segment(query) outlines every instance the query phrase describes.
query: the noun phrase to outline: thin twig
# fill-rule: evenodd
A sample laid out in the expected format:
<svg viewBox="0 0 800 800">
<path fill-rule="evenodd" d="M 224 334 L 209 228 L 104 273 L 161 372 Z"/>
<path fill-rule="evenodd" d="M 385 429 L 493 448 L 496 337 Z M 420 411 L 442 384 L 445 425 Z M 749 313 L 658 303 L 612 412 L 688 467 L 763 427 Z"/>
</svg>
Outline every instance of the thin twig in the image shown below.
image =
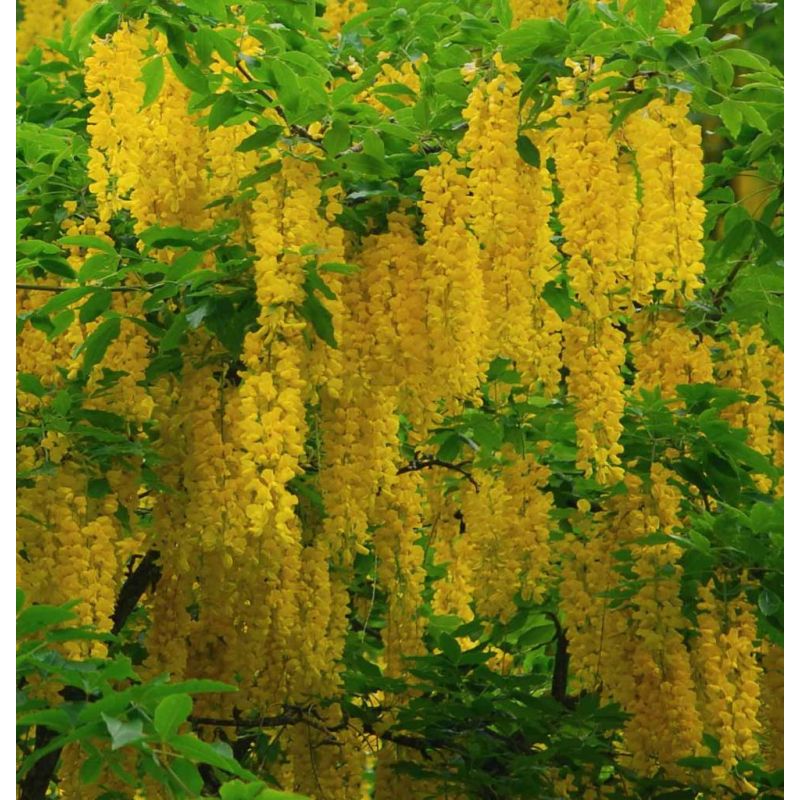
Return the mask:
<svg viewBox="0 0 800 800">
<path fill-rule="evenodd" d="M 256 92 L 272 104 L 272 107 L 287 124 L 291 133 L 304 139 L 322 150 L 322 144 L 313 138 L 307 129 L 301 126 L 294 124 L 290 124 L 287 119 L 284 110 L 278 105 L 274 105 L 275 101 L 266 90 L 258 88 Z M 249 73 L 241 62 L 237 61 L 236 66 L 237 70 L 250 82 L 254 80 L 253 76 Z"/>
<path fill-rule="evenodd" d="M 75 288 L 80 288 L 77 286 L 62 286 L 46 285 L 24 284 L 16 284 L 16 290 L 38 291 L 60 293 Z M 105 289 L 112 292 L 146 291 L 152 288 L 148 286 L 99 287 L 89 286 L 85 288 L 96 289 Z"/>
<path fill-rule="evenodd" d="M 396 474 L 399 475 L 434 467 L 439 467 L 451 470 L 457 472 L 467 478 L 474 488 L 476 492 L 479 492 L 480 488 L 478 483 L 472 475 L 463 468 L 463 464 L 469 462 L 462 462 L 459 464 L 455 464 L 431 457 L 426 457 L 419 459 L 414 459 L 410 464 L 399 469 Z"/>
</svg>

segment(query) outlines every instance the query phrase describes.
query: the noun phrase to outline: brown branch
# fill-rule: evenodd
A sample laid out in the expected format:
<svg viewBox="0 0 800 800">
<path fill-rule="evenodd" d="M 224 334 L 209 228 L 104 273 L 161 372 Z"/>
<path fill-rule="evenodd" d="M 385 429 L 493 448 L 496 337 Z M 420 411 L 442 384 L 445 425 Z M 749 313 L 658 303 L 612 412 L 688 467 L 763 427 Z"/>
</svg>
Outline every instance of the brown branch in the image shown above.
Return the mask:
<svg viewBox="0 0 800 800">
<path fill-rule="evenodd" d="M 556 650 L 551 687 L 551 693 L 552 697 L 567 708 L 573 709 L 578 699 L 567 694 L 570 653 L 569 653 L 567 636 L 556 614 L 546 611 L 546 616 L 553 622 L 556 630 Z"/>
<path fill-rule="evenodd" d="M 129 574 L 119 593 L 112 618 L 113 622 L 112 634 L 118 634 L 146 590 L 156 584 L 161 574 L 161 568 L 158 563 L 159 553 L 155 550 L 149 550 L 144 556 L 136 569 Z M 20 800 L 45 800 L 59 760 L 62 748 L 57 748 L 38 761 L 25 776 L 20 784 Z M 43 749 L 57 736 L 57 732 L 43 725 L 36 725 L 35 749 Z M 79 689 L 68 686 L 61 691 L 61 696 L 70 701 L 84 701 L 92 699 Z"/>
<path fill-rule="evenodd" d="M 137 567 L 129 574 L 118 595 L 112 618 L 113 623 L 112 634 L 118 634 L 122 629 L 129 616 L 135 609 L 142 596 L 149 588 L 153 589 L 160 579 L 162 570 L 158 562 L 159 554 L 158 550 L 150 549 L 144 556 Z"/>
<path fill-rule="evenodd" d="M 480 488 L 478 483 L 472 475 L 463 468 L 463 465 L 470 462 L 463 462 L 455 464 L 431 457 L 425 457 L 418 459 L 416 458 L 408 465 L 398 469 L 396 474 L 399 475 L 434 467 L 438 467 L 448 469 L 457 472 L 467 478 L 474 488 L 476 492 L 479 492 Z"/>
<path fill-rule="evenodd" d="M 739 273 L 746 264 L 750 263 L 749 258 L 745 258 L 738 261 L 728 274 L 722 283 L 712 295 L 711 302 L 719 310 L 722 301 L 726 295 L 731 289 Z"/>
<path fill-rule="evenodd" d="M 275 104 L 275 101 L 266 90 L 258 88 L 256 92 L 268 101 L 275 110 L 288 126 L 291 133 L 302 138 L 322 150 L 322 144 L 312 137 L 308 130 L 301 126 L 289 123 L 285 113 L 281 106 Z M 237 70 L 245 77 L 248 82 L 253 82 L 254 78 L 246 69 L 241 61 L 237 61 L 236 66 Z"/>
<path fill-rule="evenodd" d="M 210 725 L 220 727 L 231 727 L 239 729 L 247 729 L 277 727 L 282 727 L 287 725 L 304 724 L 322 732 L 332 734 L 347 728 L 351 719 L 345 714 L 341 722 L 328 726 L 319 721 L 319 715 L 315 714 L 312 708 L 291 707 L 286 708 L 285 713 L 277 716 L 248 720 L 211 717 L 189 717 L 190 722 L 195 725 Z M 426 741 L 420 738 L 403 734 L 395 734 L 388 730 L 378 734 L 369 722 L 361 720 L 365 734 L 376 736 L 382 740 L 420 751 L 426 757 L 431 747 Z M 317 719 L 309 719 L 311 714 Z"/>
<path fill-rule="evenodd" d="M 19 785 L 20 791 L 20 800 L 45 800 L 51 780 L 56 768 L 60 755 L 61 747 L 52 751 L 40 759 L 23 778 Z M 39 724 L 36 728 L 34 751 L 45 748 L 58 735 L 56 731 Z"/>
<path fill-rule="evenodd" d="M 25 284 L 16 284 L 16 290 L 39 291 L 60 293 L 75 288 L 80 288 L 77 286 L 64 286 Z M 113 292 L 145 291 L 153 287 L 145 286 L 101 287 L 90 286 L 86 288 L 97 289 L 104 289 Z"/>
</svg>

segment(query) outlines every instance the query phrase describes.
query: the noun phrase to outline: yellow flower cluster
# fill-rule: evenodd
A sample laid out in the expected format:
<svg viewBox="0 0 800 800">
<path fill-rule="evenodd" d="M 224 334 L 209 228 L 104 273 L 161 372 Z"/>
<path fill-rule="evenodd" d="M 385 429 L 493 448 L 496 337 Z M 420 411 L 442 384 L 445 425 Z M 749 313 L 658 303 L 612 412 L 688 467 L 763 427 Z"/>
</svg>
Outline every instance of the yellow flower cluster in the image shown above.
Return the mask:
<svg viewBox="0 0 800 800">
<path fill-rule="evenodd" d="M 712 780 L 717 786 L 747 790 L 732 772 L 738 760 L 751 758 L 759 751 L 758 736 L 761 730 L 759 716 L 762 668 L 757 661 L 753 645 L 756 635 L 755 617 L 746 599 L 741 595 L 731 598 L 719 598 L 710 583 L 699 588 L 697 640 L 693 655 L 695 670 L 701 687 L 700 710 L 706 726 L 720 742 L 718 757 L 722 764 L 711 768 Z"/>
<path fill-rule="evenodd" d="M 236 241 L 253 249 L 257 321 L 245 337 L 239 374 L 231 380 L 210 337 L 191 331 L 182 347 L 183 371 L 148 384 L 149 336 L 128 320 L 89 378 L 90 391 L 99 388 L 104 368 L 124 373 L 114 388 L 91 399 L 87 407 L 113 412 L 155 432 L 159 479 L 170 491 L 140 499 L 140 463 L 108 472 L 109 495 L 88 498 L 86 477 L 63 431 L 48 429 L 40 446 L 20 450 L 20 469 L 60 465 L 20 490 L 20 581 L 36 600 L 54 602 L 81 596 L 80 619 L 110 630 L 114 598 L 131 554 L 158 548 L 163 576 L 145 600 L 150 616 L 148 674 L 212 677 L 241 684 L 236 699 L 203 697 L 197 712 L 228 717 L 234 707 L 270 714 L 284 705 L 335 697 L 341 689 L 342 657 L 351 620 L 349 587 L 357 557 L 374 559 L 376 585 L 387 597 L 381 665 L 388 676 L 405 674 L 403 657 L 424 652 L 425 543 L 446 575 L 433 583 L 431 607 L 435 614 L 510 619 L 520 598 L 537 603 L 557 585 L 571 657 L 570 691 L 599 690 L 627 711 L 622 762 L 641 773 L 685 777 L 676 761 L 702 751 L 704 731 L 720 739 L 723 764 L 708 777 L 715 790 L 748 789 L 733 774 L 737 761 L 755 756 L 763 724 L 775 764 L 781 751 L 782 652 L 770 646 L 756 659 L 754 614 L 742 597 L 723 599 L 708 586 L 700 589 L 699 635 L 690 649 L 682 604 L 680 550 L 672 544 L 646 544 L 643 537 L 678 529 L 682 492 L 675 475 L 657 462 L 643 481 L 627 474 L 620 442 L 626 396 L 647 388 L 674 399 L 678 385 L 716 380 L 753 398 L 724 412 L 734 425 L 747 428 L 754 448 L 781 460 L 782 354 L 758 329 L 732 331 L 715 364 L 710 340 L 685 327 L 681 307 L 699 288 L 702 269 L 702 156 L 686 95 L 652 101 L 614 131 L 607 91 L 583 91 L 600 59 L 574 68 L 540 126 L 522 130 L 518 68 L 496 56 L 488 76 L 471 85 L 457 157 L 443 151 L 420 174 L 420 201 L 396 206 L 360 240 L 337 227 L 344 189 L 321 177 L 312 144 L 281 144 L 267 152 L 236 153 L 249 125 L 206 127 L 165 58 L 164 88 L 145 109 L 141 67 L 166 54 L 166 41 L 143 22 L 128 22 L 94 45 L 85 72 L 91 98 L 89 176 L 99 218 L 81 217 L 71 201 L 64 231 L 108 238 L 116 214 L 131 213 L 137 234 L 153 224 L 201 229 L 235 216 L 241 224 Z M 551 476 L 536 456 L 504 445 L 471 473 L 477 485 L 417 456 L 411 470 L 399 457 L 401 442 L 419 448 L 445 416 L 478 402 L 488 365 L 498 356 L 510 359 L 525 384 L 553 398 L 565 387 L 575 415 L 578 469 L 601 484 L 625 483 L 595 511 L 582 499 L 562 541 L 551 543 L 553 498 L 546 488 Z M 332 748 L 317 728 L 297 725 L 288 734 L 284 785 L 313 797 L 351 800 L 363 791 L 364 733 L 342 727 Z M 18 341 L 18 368 L 57 388 L 61 367 L 78 374 L 73 352 L 100 323 L 73 324 L 55 340 L 27 324 Z M 420 90 L 419 61 L 382 65 L 373 85 L 357 98 L 383 113 L 401 111 L 411 97 L 379 90 L 392 83 Z M 395 761 L 419 757 L 384 741 L 376 759 L 379 798 L 424 796 L 426 789 L 389 769 Z M 338 350 L 326 345 L 307 318 L 308 280 L 313 273 L 335 296 L 317 291 L 331 317 Z M 259 163 L 281 167 L 243 203 L 205 208 L 211 200 L 231 195 Z M 566 1 L 518 0 L 511 5 L 516 20 L 565 15 Z M 324 20 L 334 34 L 367 3 L 328 2 Z M 134 520 L 139 509 L 152 510 L 153 527 L 124 539 L 116 512 L 123 507 Z M 576 305 L 564 322 L 544 297 L 565 278 Z M 137 292 L 114 294 L 112 312 L 141 317 Z M 671 1 L 662 24 L 685 28 L 690 3 Z M 33 312 L 48 296 L 27 289 L 18 294 L 19 313 Z M 335 727 L 344 717 L 336 704 L 318 708 L 321 720 Z M 95 253 L 73 245 L 68 258 L 77 270 Z M 558 791 L 602 797 L 566 778 Z M 213 67 L 223 92 L 232 68 L 220 61 Z M 355 262 L 356 274 L 333 273 L 325 264 Z M 518 148 L 539 153 L 539 167 L 522 160 Z M 34 412 L 41 401 L 24 394 L 20 408 Z M 609 592 L 628 588 L 624 604 L 613 603 Z M 633 584 L 619 587 L 621 560 Z M 80 766 L 66 759 L 65 784 Z M 354 609 L 369 620 L 371 602 Z M 490 666 L 509 669 L 499 653 Z"/>
<path fill-rule="evenodd" d="M 624 333 L 608 318 L 594 321 L 585 310 L 571 316 L 565 321 L 563 330 L 564 344 L 563 359 L 569 370 L 567 381 L 568 390 L 575 403 L 578 454 L 575 465 L 588 476 L 593 474 L 600 483 L 612 483 L 622 478 L 624 471 L 621 465 L 622 446 L 618 443 L 622 432 L 621 416 L 624 410 L 624 380 L 620 370 L 625 361 Z"/>
<path fill-rule="evenodd" d="M 477 388 L 484 372 L 488 330 L 486 309 L 489 299 L 484 293 L 482 275 L 479 265 L 480 254 L 478 241 L 468 228 L 465 214 L 468 198 L 466 178 L 458 172 L 458 163 L 447 154 L 441 154 L 439 166 L 428 169 L 422 176 L 423 198 L 421 204 L 426 240 L 423 246 L 427 332 L 431 348 L 429 380 L 433 380 L 439 397 L 469 397 Z M 452 363 L 459 363 L 459 370 L 452 370 Z"/>
<path fill-rule="evenodd" d="M 657 98 L 625 121 L 624 137 L 634 151 L 641 180 L 642 197 L 636 240 L 636 280 L 633 287 L 637 301 L 654 288 L 662 291 L 665 302 L 676 303 L 691 299 L 702 284 L 699 278 L 703 270 L 703 223 L 705 215 L 704 205 L 698 197 L 703 185 L 703 167 L 699 128 L 688 120 L 689 96 L 680 92 L 671 104 Z"/>
<path fill-rule="evenodd" d="M 17 64 L 24 60 L 34 46 L 43 48 L 47 54 L 45 39 L 60 39 L 65 22 L 75 23 L 94 4 L 92 0 L 20 0 L 17 7 L 21 7 L 23 17 L 17 28 L 16 39 Z"/>
<path fill-rule="evenodd" d="M 667 0 L 665 13 L 660 26 L 667 28 L 674 28 L 679 34 L 687 34 L 691 28 L 692 14 L 695 4 L 695 0 Z"/>
<path fill-rule="evenodd" d="M 97 198 L 100 221 L 104 222 L 121 209 L 129 209 L 138 232 L 152 225 L 203 228 L 220 216 L 220 208 L 206 209 L 208 203 L 238 189 L 238 179 L 249 173 L 258 161 L 255 153 L 238 153 L 235 148 L 249 132 L 248 126 L 232 126 L 209 131 L 197 124 L 199 116 L 188 112 L 187 106 L 191 93 L 176 77 L 166 59 L 167 45 L 166 36 L 147 29 L 145 20 L 126 24 L 107 39 L 95 41 L 92 54 L 86 61 L 86 88 L 92 99 L 88 127 L 91 138 L 89 165 L 90 189 Z M 156 99 L 144 107 L 145 83 L 141 80 L 142 68 L 156 59 L 162 59 L 165 79 Z"/>
<path fill-rule="evenodd" d="M 676 386 L 697 383 L 713 382 L 713 366 L 711 354 L 707 341 L 682 324 L 681 314 L 674 312 L 663 312 L 654 318 L 645 312 L 641 312 L 634 319 L 631 325 L 632 340 L 630 346 L 636 370 L 633 392 L 637 396 L 642 389 L 652 392 L 658 386 L 664 399 L 676 397 Z"/>
<path fill-rule="evenodd" d="M 443 493 L 438 481 L 432 476 L 426 482 L 426 494 L 431 528 L 429 540 L 436 553 L 436 563 L 446 567 L 446 575 L 434 584 L 433 610 L 436 614 L 459 616 L 466 622 L 471 621 L 474 615 L 471 605 L 474 591 L 473 567 L 477 562 L 476 543 L 473 537 L 467 535 L 462 512 L 453 495 Z"/>
<path fill-rule="evenodd" d="M 756 326 L 742 332 L 736 322 L 730 326 L 731 341 L 723 345 L 723 357 L 717 364 L 717 376 L 721 383 L 729 388 L 738 390 L 746 399 L 724 409 L 722 416 L 730 422 L 732 426 L 748 430 L 750 446 L 766 455 L 771 452 L 772 411 L 768 405 L 767 386 L 774 374 L 769 362 L 769 356 L 774 354 L 771 348 L 768 354 L 768 346 L 760 327 Z"/>
<path fill-rule="evenodd" d="M 517 150 L 520 81 L 516 65 L 504 63 L 498 55 L 493 59 L 498 76 L 474 86 L 463 114 L 469 126 L 459 146 L 459 152 L 469 170 L 468 183 L 467 219 L 481 247 L 479 257 L 487 309 L 491 309 L 492 323 L 489 327 L 488 349 L 491 354 L 510 358 L 528 378 L 538 379 L 536 367 L 545 362 L 544 382 L 552 384 L 551 360 L 541 355 L 536 346 L 542 343 L 541 326 L 544 321 L 548 333 L 554 318 L 543 313 L 542 305 L 536 301 L 543 286 L 553 276 L 555 253 L 549 242 L 550 185 L 546 170 L 529 166 L 520 159 Z M 538 316 L 539 327 L 531 324 L 532 316 Z"/>
<path fill-rule="evenodd" d="M 691 656 L 682 632 L 690 626 L 682 613 L 680 549 L 673 544 L 643 544 L 642 538 L 660 531 L 670 532 L 679 522 L 681 490 L 673 484 L 675 477 L 661 465 L 653 464 L 649 488 L 631 474 L 626 477 L 627 493 L 610 498 L 601 510 L 589 515 L 588 504 L 582 500 L 574 526 L 577 534 L 569 534 L 560 546 L 563 553 L 560 594 L 570 645 L 571 665 L 575 688 L 599 689 L 612 700 L 619 702 L 630 717 L 624 728 L 624 761 L 641 774 L 652 774 L 662 768 L 676 780 L 684 776 L 676 761 L 698 753 L 703 728 Z M 634 583 L 626 603 L 613 602 L 608 593 L 620 584 L 617 556 L 627 555 Z"/>
<path fill-rule="evenodd" d="M 152 38 L 144 22 L 140 21 L 123 26 L 107 40 L 95 42 L 92 55 L 86 60 L 86 89 L 93 96 L 88 126 L 92 142 L 90 150 L 89 175 L 93 182 L 90 187 L 97 198 L 100 221 L 106 221 L 119 209 L 128 209 L 136 221 L 137 232 L 153 224 L 198 227 L 205 218 L 202 166 L 205 148 L 201 131 L 186 109 L 190 93 L 166 64 L 164 85 L 155 101 L 143 109 L 145 85 L 140 79 L 146 51 L 154 47 L 157 53 L 149 58 L 161 58 L 167 44 L 163 35 Z"/>
<path fill-rule="evenodd" d="M 568 4 L 568 0 L 511 0 L 511 7 L 514 23 L 522 22 L 527 19 L 539 19 L 551 17 L 563 19 L 566 14 Z"/>
<path fill-rule="evenodd" d="M 352 18 L 366 11 L 368 6 L 367 0 L 326 0 L 323 19 L 330 33 L 336 35 L 340 34 L 342 26 Z"/>
<path fill-rule="evenodd" d="M 505 454 L 510 463 L 498 477 L 489 471 L 475 471 L 475 478 L 480 487 L 478 492 L 470 483 L 463 487 L 460 499 L 461 517 L 470 546 L 461 549 L 458 556 L 470 558 L 470 571 L 476 578 L 471 591 L 477 613 L 482 616 L 507 621 L 516 609 L 514 598 L 518 593 L 526 600 L 541 600 L 545 586 L 544 578 L 549 560 L 549 514 L 553 497 L 540 489 L 548 480 L 548 472 L 531 457 L 523 459 L 508 448 Z"/>
<path fill-rule="evenodd" d="M 383 490 L 376 504 L 375 512 L 376 526 L 374 542 L 378 581 L 388 598 L 386 626 L 382 631 L 384 644 L 385 674 L 398 678 L 406 672 L 404 658 L 424 654 L 424 647 L 422 641 L 425 619 L 420 613 L 425 577 L 423 564 L 424 552 L 417 542 L 422 521 L 422 495 L 420 491 L 421 479 L 418 474 L 399 475 L 395 486 Z"/>
<path fill-rule="evenodd" d="M 557 179 L 564 195 L 558 210 L 565 240 L 562 249 L 568 255 L 567 271 L 572 289 L 585 310 L 570 317 L 564 325 L 564 364 L 568 369 L 568 390 L 576 405 L 576 422 L 578 430 L 578 463 L 587 475 L 595 474 L 600 482 L 612 482 L 622 477 L 619 456 L 624 383 L 620 371 L 625 359 L 624 334 L 615 326 L 616 314 L 628 308 L 630 293 L 628 276 L 632 275 L 636 189 L 631 166 L 620 157 L 619 145 L 611 130 L 611 109 L 601 89 L 585 104 L 575 103 L 584 74 L 580 66 L 574 65 L 575 78 L 560 79 L 561 98 L 554 110 L 558 127 L 551 133 Z M 602 394 L 595 390 L 602 385 Z"/>
<path fill-rule="evenodd" d="M 119 523 L 112 517 L 118 504 L 112 494 L 99 501 L 87 498 L 87 479 L 77 463 L 67 459 L 53 475 L 40 477 L 33 487 L 21 488 L 18 498 L 18 538 L 21 554 L 18 560 L 18 580 L 34 601 L 55 604 L 61 604 L 80 597 L 82 602 L 74 609 L 81 623 L 95 625 L 102 631 L 110 631 L 118 583 L 117 541 L 121 534 Z M 68 642 L 63 646 L 68 657 L 103 656 L 107 646 L 101 642 Z"/>
</svg>

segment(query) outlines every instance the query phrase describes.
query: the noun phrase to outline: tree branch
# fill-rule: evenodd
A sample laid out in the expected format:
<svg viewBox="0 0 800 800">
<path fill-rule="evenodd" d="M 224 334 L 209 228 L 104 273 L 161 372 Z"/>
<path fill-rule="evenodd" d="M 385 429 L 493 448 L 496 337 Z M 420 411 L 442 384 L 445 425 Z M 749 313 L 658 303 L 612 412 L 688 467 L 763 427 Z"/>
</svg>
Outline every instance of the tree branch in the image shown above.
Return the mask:
<svg viewBox="0 0 800 800">
<path fill-rule="evenodd" d="M 158 561 L 160 553 L 152 548 L 145 555 L 137 567 L 129 574 L 118 595 L 112 618 L 113 623 L 112 634 L 118 634 L 122 629 L 129 616 L 135 609 L 139 601 L 148 588 L 154 588 L 160 579 L 162 570 Z"/>
<path fill-rule="evenodd" d="M 288 123 L 284 110 L 278 105 L 276 105 L 274 100 L 265 89 L 256 89 L 256 92 L 267 100 L 288 126 L 291 133 L 302 138 L 322 150 L 322 144 L 313 138 L 307 129 L 298 125 Z M 237 70 L 245 77 L 248 82 L 253 82 L 253 78 L 241 62 L 237 61 L 236 66 Z"/>
<path fill-rule="evenodd" d="M 569 664 L 570 656 L 568 648 L 568 640 L 565 632 L 556 614 L 546 611 L 546 616 L 553 622 L 556 629 L 556 650 L 551 687 L 551 696 L 568 709 L 574 709 L 577 699 L 567 693 L 568 686 Z"/>
<path fill-rule="evenodd" d="M 130 572 L 118 595 L 113 616 L 112 634 L 118 634 L 146 590 L 157 583 L 161 574 L 161 568 L 158 563 L 159 553 L 155 550 L 150 550 L 144 556 L 136 569 Z M 61 748 L 57 748 L 37 762 L 25 776 L 20 784 L 20 800 L 46 800 L 47 793 L 60 757 Z M 57 732 L 43 725 L 36 725 L 35 749 L 39 750 L 46 746 L 57 736 Z M 90 699 L 76 687 L 65 687 L 60 694 L 67 700 L 77 701 Z"/>
<path fill-rule="evenodd" d="M 457 472 L 467 478 L 478 493 L 480 488 L 478 483 L 472 475 L 463 468 L 463 465 L 470 462 L 462 462 L 458 464 L 454 464 L 431 457 L 424 457 L 422 458 L 416 458 L 408 465 L 398 469 L 396 474 L 399 475 L 434 467 L 439 467 L 451 470 Z"/>
<path fill-rule="evenodd" d="M 49 285 L 21 284 L 17 283 L 15 288 L 18 290 L 37 291 L 59 293 L 66 291 L 73 288 L 78 288 L 75 286 L 61 286 Z M 121 292 L 146 291 L 152 287 L 146 286 L 122 286 L 120 287 L 87 287 L 95 289 L 105 289 L 112 292 Z"/>
</svg>

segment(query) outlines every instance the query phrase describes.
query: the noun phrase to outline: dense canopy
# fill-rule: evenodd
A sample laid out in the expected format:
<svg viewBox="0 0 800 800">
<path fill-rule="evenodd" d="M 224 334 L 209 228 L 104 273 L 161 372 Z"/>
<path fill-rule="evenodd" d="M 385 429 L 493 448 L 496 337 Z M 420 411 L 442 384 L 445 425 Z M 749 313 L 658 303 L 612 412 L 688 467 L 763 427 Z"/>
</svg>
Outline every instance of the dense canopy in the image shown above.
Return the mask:
<svg viewBox="0 0 800 800">
<path fill-rule="evenodd" d="M 782 3 L 593 0 L 240 0 L 21 0 L 17 28 L 17 349 L 18 795 L 22 800 L 144 798 L 379 800 L 558 798 L 724 798 L 783 797 L 783 258 Z"/>
</svg>

